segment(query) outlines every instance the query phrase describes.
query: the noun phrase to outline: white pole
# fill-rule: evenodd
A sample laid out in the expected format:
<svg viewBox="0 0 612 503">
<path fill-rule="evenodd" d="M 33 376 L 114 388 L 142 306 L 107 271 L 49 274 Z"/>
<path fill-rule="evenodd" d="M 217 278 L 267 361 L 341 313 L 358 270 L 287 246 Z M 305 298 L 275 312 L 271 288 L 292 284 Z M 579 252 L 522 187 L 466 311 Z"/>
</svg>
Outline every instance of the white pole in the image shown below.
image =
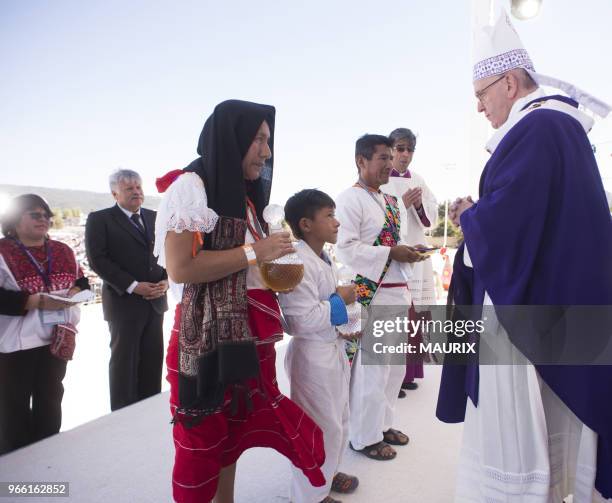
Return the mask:
<svg viewBox="0 0 612 503">
<path fill-rule="evenodd" d="M 444 227 L 444 236 L 443 247 L 447 247 L 447 240 L 448 220 L 448 199 L 446 199 L 445 202 L 445 206 Z"/>
<path fill-rule="evenodd" d="M 457 185 L 455 183 L 450 183 L 450 189 L 449 193 L 445 194 L 445 198 L 444 227 L 444 237 L 443 246 L 446 247 L 447 245 L 448 231 L 448 213 L 449 199 L 452 198 L 457 197 L 458 194 L 450 192 L 456 190 Z M 451 175 L 454 175 L 457 165 L 453 162 L 448 162 L 443 165 L 444 172 L 447 183 L 451 181 Z M 453 182 L 454 182 L 454 176 L 453 177 Z"/>
</svg>

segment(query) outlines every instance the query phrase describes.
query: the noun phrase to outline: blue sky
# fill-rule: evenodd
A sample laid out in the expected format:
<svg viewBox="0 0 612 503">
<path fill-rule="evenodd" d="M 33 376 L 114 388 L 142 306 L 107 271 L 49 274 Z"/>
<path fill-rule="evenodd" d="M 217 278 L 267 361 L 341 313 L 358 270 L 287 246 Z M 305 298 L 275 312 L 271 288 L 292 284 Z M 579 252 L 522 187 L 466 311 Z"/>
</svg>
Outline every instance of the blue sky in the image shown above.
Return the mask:
<svg viewBox="0 0 612 503">
<path fill-rule="evenodd" d="M 0 59 L 2 63 L 0 131 L 1 182 L 106 191 L 108 174 L 119 166 L 140 171 L 145 181 L 145 189 L 152 194 L 154 178 L 172 169 L 181 168 L 193 159 L 201 126 L 217 102 L 236 97 L 277 106 L 274 200 L 280 203 L 300 188 L 316 186 L 334 195 L 354 181 L 353 151 L 355 138 L 366 132 L 386 134 L 396 127 L 410 127 L 420 135 L 413 167 L 426 176 L 437 193 L 446 196 L 463 189 L 475 103 L 471 88 L 471 4 L 468 0 L 377 2 L 366 1 L 254 2 L 115 0 L 67 1 L 4 0 L 0 5 Z M 611 68 L 608 62 L 612 39 L 612 3 L 608 0 L 591 0 L 581 3 L 568 0 L 544 0 L 543 12 L 534 20 L 514 23 L 539 72 L 568 80 L 611 103 Z M 605 171 L 612 149 L 612 123 L 609 118 L 593 130 L 592 141 L 601 142 L 600 161 Z"/>
</svg>

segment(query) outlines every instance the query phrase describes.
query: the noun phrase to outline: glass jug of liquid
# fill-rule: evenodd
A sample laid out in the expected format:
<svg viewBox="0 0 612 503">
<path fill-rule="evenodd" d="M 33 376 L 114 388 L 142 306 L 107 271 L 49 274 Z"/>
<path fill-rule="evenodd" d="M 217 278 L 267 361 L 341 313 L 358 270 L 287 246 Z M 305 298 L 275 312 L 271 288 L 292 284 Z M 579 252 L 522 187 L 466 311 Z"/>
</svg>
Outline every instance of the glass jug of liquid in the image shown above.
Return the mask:
<svg viewBox="0 0 612 503">
<path fill-rule="evenodd" d="M 297 253 L 293 252 L 270 262 L 265 262 L 260 265 L 260 270 L 263 281 L 271 290 L 278 292 L 286 292 L 291 290 L 297 286 L 303 278 L 304 272 L 304 265 Z M 264 209 L 263 214 L 264 219 L 268 224 L 270 234 L 283 231 L 282 224 L 284 217 L 284 210 L 280 205 L 274 204 L 270 204 Z"/>
</svg>

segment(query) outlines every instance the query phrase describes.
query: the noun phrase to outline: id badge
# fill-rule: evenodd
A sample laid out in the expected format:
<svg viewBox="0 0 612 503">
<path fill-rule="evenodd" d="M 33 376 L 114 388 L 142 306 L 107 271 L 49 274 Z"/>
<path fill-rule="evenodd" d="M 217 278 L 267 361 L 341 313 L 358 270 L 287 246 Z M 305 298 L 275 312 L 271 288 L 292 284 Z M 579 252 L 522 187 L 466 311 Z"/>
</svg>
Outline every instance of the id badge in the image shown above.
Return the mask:
<svg viewBox="0 0 612 503">
<path fill-rule="evenodd" d="M 62 324 L 66 323 L 66 312 L 65 308 L 60 310 L 40 310 L 41 318 L 43 325 L 53 325 Z"/>
</svg>

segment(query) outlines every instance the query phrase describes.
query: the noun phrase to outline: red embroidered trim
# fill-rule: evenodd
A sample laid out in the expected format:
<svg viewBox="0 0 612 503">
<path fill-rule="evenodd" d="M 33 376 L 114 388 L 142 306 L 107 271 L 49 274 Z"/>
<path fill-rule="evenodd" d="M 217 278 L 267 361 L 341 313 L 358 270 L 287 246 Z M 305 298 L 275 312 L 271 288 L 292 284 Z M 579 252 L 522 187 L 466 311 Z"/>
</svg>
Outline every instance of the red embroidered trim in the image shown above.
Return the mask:
<svg viewBox="0 0 612 503">
<path fill-rule="evenodd" d="M 32 294 L 46 291 L 43 280 L 35 268 L 15 242 L 11 239 L 0 239 L 0 252 L 21 290 Z M 77 279 L 84 275 L 77 264 L 73 251 L 66 245 L 58 241 L 50 240 L 46 243 L 50 248 L 51 253 L 52 267 L 50 279 L 52 291 L 67 289 L 71 288 Z M 47 257 L 45 246 L 28 248 L 35 259 L 41 264 L 45 265 Z"/>
<path fill-rule="evenodd" d="M 255 241 L 257 241 L 263 238 L 260 234 L 254 227 L 251 223 L 248 214 L 247 215 L 247 226 Z M 254 221 L 257 221 L 257 214 L 255 206 L 253 202 L 247 197 L 246 199 L 247 205 L 247 214 L 249 211 Z"/>
</svg>

